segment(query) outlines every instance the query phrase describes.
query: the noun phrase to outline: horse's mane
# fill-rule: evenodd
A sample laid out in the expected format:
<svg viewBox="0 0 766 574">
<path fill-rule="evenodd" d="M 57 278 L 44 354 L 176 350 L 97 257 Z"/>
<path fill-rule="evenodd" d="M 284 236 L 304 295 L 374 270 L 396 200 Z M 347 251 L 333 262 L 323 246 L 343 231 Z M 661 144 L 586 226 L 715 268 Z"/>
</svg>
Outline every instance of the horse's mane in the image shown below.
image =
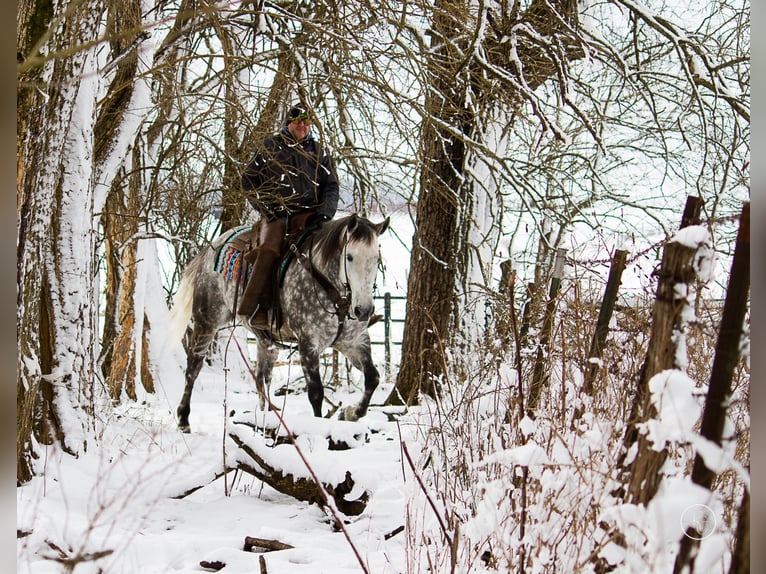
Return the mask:
<svg viewBox="0 0 766 574">
<path fill-rule="evenodd" d="M 372 243 L 376 235 L 375 227 L 370 221 L 355 214 L 325 223 L 315 235 L 316 241 L 315 247 L 319 257 L 320 264 L 326 266 L 339 253 L 343 246 L 344 232 L 351 226 L 351 231 L 348 239 L 348 243 L 359 242 Z"/>
</svg>

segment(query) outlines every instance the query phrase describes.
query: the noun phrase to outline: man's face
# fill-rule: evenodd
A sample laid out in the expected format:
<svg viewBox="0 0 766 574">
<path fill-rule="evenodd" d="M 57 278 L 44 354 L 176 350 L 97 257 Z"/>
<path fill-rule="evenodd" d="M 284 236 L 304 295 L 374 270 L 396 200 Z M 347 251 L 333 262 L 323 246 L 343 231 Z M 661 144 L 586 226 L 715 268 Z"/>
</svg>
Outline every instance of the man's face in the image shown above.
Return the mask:
<svg viewBox="0 0 766 574">
<path fill-rule="evenodd" d="M 305 114 L 287 124 L 287 131 L 298 141 L 304 140 L 309 134 L 311 122 Z"/>
</svg>

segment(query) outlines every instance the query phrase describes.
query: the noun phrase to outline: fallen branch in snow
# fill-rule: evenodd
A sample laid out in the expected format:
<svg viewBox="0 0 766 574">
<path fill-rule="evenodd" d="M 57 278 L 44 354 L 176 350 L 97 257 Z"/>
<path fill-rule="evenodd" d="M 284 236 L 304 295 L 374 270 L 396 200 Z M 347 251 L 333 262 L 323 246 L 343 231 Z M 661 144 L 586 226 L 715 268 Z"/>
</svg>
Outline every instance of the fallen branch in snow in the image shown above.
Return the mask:
<svg viewBox="0 0 766 574">
<path fill-rule="evenodd" d="M 233 421 L 235 424 L 245 426 L 255 431 L 260 432 L 266 437 L 273 440 L 275 445 L 289 444 L 293 444 L 293 440 L 297 439 L 303 434 L 300 430 L 292 432 L 292 440 L 278 421 L 265 421 L 264 425 L 257 425 L 252 422 L 237 419 Z M 352 441 L 342 437 L 337 437 L 333 435 L 332 428 L 327 428 L 325 437 L 328 442 L 328 450 L 348 450 L 353 448 L 357 448 L 365 443 L 367 439 L 364 432 L 358 432 L 353 434 Z"/>
<path fill-rule="evenodd" d="M 243 550 L 246 552 L 252 552 L 255 547 L 264 552 L 286 550 L 295 548 L 288 544 L 275 540 L 246 536 Z M 220 559 L 207 559 L 199 562 L 201 567 L 208 570 L 219 571 L 227 566 L 227 561 Z M 266 562 L 262 553 L 259 557 L 260 574 L 267 574 Z"/>
<path fill-rule="evenodd" d="M 254 548 L 260 548 L 266 551 L 276 551 L 292 549 L 294 548 L 294 546 L 275 540 L 265 539 L 247 536 L 245 538 L 244 550 L 249 552 Z"/>
<path fill-rule="evenodd" d="M 205 487 L 212 483 L 226 474 L 226 471 L 223 472 L 215 473 L 211 479 L 203 484 L 199 484 L 191 487 L 184 491 L 176 495 L 169 497 L 172 499 L 182 499 Z"/>
<path fill-rule="evenodd" d="M 355 555 L 364 574 L 369 574 L 366 564 L 351 538 L 336 510 L 338 507 L 336 498 L 336 506 L 328 505 L 329 510 L 335 519 L 337 527 L 342 531 L 344 535 Z M 317 484 L 317 489 L 323 502 L 327 504 L 327 492 L 318 484 L 319 480 L 303 454 L 300 448 L 293 438 L 293 446 L 296 452 Z M 270 408 L 279 419 L 281 424 L 285 427 L 289 436 L 293 436 L 285 422 L 277 410 L 271 409 L 274 405 L 267 395 L 266 400 Z M 366 505 L 369 494 L 366 490 L 359 500 L 363 500 L 363 504 L 362 508 L 358 510 L 357 514 L 361 513 Z M 262 555 L 260 558 L 261 574 L 266 574 L 265 561 Z M 250 365 L 241 346 L 237 343 L 238 349 L 243 359 L 245 359 L 245 364 Z M 251 366 L 249 366 L 250 375 L 256 380 L 256 378 Z M 350 479 L 350 473 L 347 473 L 346 478 Z"/>
<path fill-rule="evenodd" d="M 46 557 L 63 565 L 66 571 L 70 572 L 74 570 L 78 564 L 92 562 L 96 561 L 111 555 L 114 551 L 110 549 L 93 552 L 79 552 L 75 554 L 71 548 L 67 551 L 49 539 L 45 539 L 45 543 L 59 555 L 55 556 Z"/>
<path fill-rule="evenodd" d="M 365 491 L 358 499 L 349 501 L 344 498 L 354 489 L 354 481 L 350 472 L 346 471 L 344 480 L 336 485 L 324 483 L 320 486 L 313 479 L 302 477 L 295 478 L 291 473 L 286 474 L 275 468 L 260 456 L 234 432 L 229 432 L 229 436 L 243 452 L 253 459 L 254 465 L 238 460 L 236 468 L 251 474 L 269 485 L 276 490 L 300 500 L 318 504 L 321 508 L 327 504 L 322 489 L 334 500 L 336 506 L 340 511 L 349 516 L 355 516 L 361 514 L 365 509 L 369 496 Z"/>
<path fill-rule="evenodd" d="M 405 526 L 401 525 L 396 528 L 390 532 L 384 535 L 384 540 L 388 540 L 392 538 L 404 530 L 404 527 Z"/>
</svg>

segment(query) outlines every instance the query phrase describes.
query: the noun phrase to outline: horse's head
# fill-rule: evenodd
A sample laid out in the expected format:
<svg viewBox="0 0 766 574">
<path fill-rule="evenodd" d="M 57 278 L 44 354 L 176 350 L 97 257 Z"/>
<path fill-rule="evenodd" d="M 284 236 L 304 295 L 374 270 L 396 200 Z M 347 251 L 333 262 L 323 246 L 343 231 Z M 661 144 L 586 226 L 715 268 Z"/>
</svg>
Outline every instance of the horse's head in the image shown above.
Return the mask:
<svg viewBox="0 0 766 574">
<path fill-rule="evenodd" d="M 383 222 L 375 224 L 364 218 L 353 215 L 343 220 L 345 227 L 340 244 L 342 246 L 339 273 L 339 280 L 342 285 L 347 285 L 351 293 L 351 301 L 349 312 L 351 317 L 360 321 L 368 321 L 374 311 L 373 292 L 380 254 L 379 237 L 389 226 L 390 218 L 386 218 Z"/>
</svg>

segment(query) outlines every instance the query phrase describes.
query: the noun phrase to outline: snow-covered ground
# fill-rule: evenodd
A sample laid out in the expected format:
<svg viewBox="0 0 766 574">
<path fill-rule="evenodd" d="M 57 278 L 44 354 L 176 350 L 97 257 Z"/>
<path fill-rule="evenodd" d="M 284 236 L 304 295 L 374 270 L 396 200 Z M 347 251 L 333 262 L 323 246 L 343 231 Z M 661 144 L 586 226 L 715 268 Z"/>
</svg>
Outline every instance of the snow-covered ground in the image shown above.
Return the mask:
<svg viewBox="0 0 766 574">
<path fill-rule="evenodd" d="M 351 544 L 333 525 L 330 512 L 280 493 L 242 471 L 219 477 L 226 457 L 231 465 L 237 450 L 230 440 L 224 441 L 225 428 L 239 418 L 257 422 L 255 389 L 243 367 L 231 366 L 235 353 L 230 350 L 225 372 L 221 361 L 205 367 L 198 380 L 192 402 L 191 435 L 177 432 L 173 414 L 181 391 L 182 373 L 167 377 L 155 395 L 116 410 L 113 417 L 100 423 L 98 442 L 77 459 L 50 447 L 45 453 L 44 473 L 17 492 L 17 529 L 30 533 L 18 542 L 18 572 L 63 572 L 60 557 L 82 557 L 76 572 L 136 573 L 201 572 L 200 561 L 226 563 L 225 572 L 259 572 L 259 553 L 243 551 L 245 536 L 281 541 L 296 548 L 264 554 L 268 573 L 337 573 L 362 571 Z M 394 423 L 381 408 L 374 408 L 359 422 L 325 421 L 317 427 L 305 394 L 274 395 L 276 390 L 303 377 L 297 363 L 276 368 L 271 397 L 283 411 L 285 422 L 299 434 L 298 444 L 319 477 L 350 471 L 358 489 L 374 493 L 362 515 L 348 518 L 345 526 L 351 541 L 371 573 L 403 572 L 404 535 L 385 536 L 402 525 L 407 494 L 401 459 L 400 440 L 412 441 L 411 414 Z M 329 451 L 325 434 L 328 424 L 336 434 L 345 432 L 344 425 L 364 433 L 368 441 L 346 451 Z M 327 390 L 327 397 L 334 403 L 349 404 L 360 396 L 359 382 Z M 283 456 L 286 471 L 305 472 L 290 456 Z M 383 383 L 372 400 L 380 404 L 391 388 Z M 266 445 L 270 443 L 248 428 L 238 434 L 249 434 Z M 198 486 L 203 487 L 181 498 L 175 498 Z"/>
</svg>

